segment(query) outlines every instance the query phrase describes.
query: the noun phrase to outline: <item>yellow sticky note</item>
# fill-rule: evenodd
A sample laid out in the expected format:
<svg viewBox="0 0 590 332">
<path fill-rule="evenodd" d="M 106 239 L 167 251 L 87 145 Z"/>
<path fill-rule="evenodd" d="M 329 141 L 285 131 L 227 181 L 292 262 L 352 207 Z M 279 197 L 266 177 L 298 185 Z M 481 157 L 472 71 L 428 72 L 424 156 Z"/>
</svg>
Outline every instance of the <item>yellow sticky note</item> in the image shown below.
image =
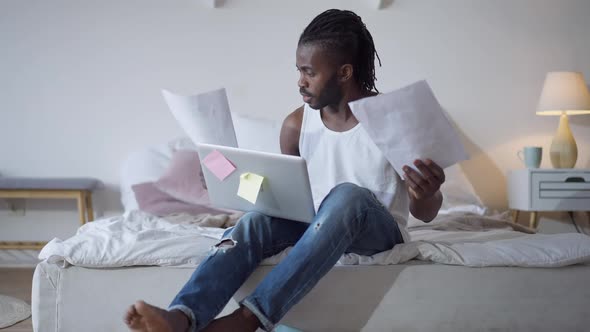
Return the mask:
<svg viewBox="0 0 590 332">
<path fill-rule="evenodd" d="M 240 182 L 238 190 L 237 195 L 247 200 L 253 204 L 256 204 L 257 198 L 261 188 L 264 177 L 254 173 L 247 172 L 240 175 Z"/>
</svg>

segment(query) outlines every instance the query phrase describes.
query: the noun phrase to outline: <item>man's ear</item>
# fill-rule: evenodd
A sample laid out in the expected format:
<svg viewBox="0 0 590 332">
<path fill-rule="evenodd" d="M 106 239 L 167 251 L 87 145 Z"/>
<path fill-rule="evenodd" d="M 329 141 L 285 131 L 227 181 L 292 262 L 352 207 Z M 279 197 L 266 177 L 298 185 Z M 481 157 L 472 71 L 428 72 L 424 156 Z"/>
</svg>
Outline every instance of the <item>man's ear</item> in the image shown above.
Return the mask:
<svg viewBox="0 0 590 332">
<path fill-rule="evenodd" d="M 352 80 L 353 76 L 353 66 L 350 64 L 345 64 L 341 66 L 339 70 L 339 78 L 341 83 L 344 83 L 350 80 Z"/>
</svg>

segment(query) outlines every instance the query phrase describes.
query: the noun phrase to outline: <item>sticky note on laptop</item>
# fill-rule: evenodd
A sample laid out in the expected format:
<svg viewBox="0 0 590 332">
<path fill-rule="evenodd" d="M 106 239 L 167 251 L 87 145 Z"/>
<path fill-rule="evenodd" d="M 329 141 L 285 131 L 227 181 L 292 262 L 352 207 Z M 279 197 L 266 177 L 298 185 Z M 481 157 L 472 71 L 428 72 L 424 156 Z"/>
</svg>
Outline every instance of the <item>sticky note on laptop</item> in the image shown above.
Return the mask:
<svg viewBox="0 0 590 332">
<path fill-rule="evenodd" d="M 254 173 L 247 172 L 240 175 L 240 181 L 238 190 L 237 195 L 247 200 L 255 205 L 264 179 L 264 177 Z"/>
<path fill-rule="evenodd" d="M 235 171 L 236 168 L 223 154 L 216 150 L 214 150 L 206 156 L 203 160 L 203 164 L 218 178 L 222 181 Z"/>
</svg>

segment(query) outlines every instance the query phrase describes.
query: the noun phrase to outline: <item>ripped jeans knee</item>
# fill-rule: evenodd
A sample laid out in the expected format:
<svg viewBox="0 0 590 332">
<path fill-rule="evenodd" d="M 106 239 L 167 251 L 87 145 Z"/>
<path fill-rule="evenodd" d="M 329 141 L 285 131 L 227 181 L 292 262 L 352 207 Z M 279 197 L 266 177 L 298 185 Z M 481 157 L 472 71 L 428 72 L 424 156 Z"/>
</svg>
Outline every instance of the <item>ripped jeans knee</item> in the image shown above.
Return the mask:
<svg viewBox="0 0 590 332">
<path fill-rule="evenodd" d="M 211 254 L 214 254 L 220 251 L 223 252 L 235 247 L 237 245 L 237 241 L 236 241 L 231 237 L 229 238 L 223 238 L 211 248 L 212 250 Z"/>
</svg>

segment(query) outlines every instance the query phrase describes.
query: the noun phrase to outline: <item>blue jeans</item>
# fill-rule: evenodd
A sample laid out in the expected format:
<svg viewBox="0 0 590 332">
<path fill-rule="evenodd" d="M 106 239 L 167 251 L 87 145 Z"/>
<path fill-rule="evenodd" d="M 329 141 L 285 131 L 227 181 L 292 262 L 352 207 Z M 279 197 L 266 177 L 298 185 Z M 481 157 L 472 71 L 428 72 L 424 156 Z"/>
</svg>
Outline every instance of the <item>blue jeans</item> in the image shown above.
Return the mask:
<svg viewBox="0 0 590 332">
<path fill-rule="evenodd" d="M 213 248 L 211 253 L 198 267 L 170 305 L 168 310 L 179 309 L 191 319 L 191 331 L 198 331 L 211 322 L 222 310 L 234 294 L 247 279 L 263 259 L 279 253 L 288 247 L 293 246 L 289 254 L 265 277 L 252 294 L 245 298 L 241 303 L 256 315 L 266 331 L 271 331 L 289 309 L 305 296 L 336 263 L 342 254 L 350 252 L 362 255 L 370 255 L 391 249 L 395 245 L 403 242 L 401 233 L 396 222 L 388 211 L 369 190 L 350 183 L 345 183 L 337 186 L 326 196 L 312 222 L 306 223 L 270 217 L 256 212 L 246 213 L 235 226 L 224 234 L 222 241 Z"/>
</svg>

